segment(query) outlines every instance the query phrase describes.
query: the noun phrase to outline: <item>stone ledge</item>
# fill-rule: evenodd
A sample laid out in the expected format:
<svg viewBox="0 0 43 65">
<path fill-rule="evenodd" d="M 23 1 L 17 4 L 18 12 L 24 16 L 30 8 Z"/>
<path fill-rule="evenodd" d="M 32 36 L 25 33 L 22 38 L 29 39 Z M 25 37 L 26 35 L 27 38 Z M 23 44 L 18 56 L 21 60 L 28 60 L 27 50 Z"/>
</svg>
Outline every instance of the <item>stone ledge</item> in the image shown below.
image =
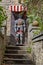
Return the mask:
<svg viewBox="0 0 43 65">
<path fill-rule="evenodd" d="M 31 31 L 36 29 L 37 30 L 41 28 L 39 27 L 33 27 L 28 31 L 31 32 Z"/>
</svg>

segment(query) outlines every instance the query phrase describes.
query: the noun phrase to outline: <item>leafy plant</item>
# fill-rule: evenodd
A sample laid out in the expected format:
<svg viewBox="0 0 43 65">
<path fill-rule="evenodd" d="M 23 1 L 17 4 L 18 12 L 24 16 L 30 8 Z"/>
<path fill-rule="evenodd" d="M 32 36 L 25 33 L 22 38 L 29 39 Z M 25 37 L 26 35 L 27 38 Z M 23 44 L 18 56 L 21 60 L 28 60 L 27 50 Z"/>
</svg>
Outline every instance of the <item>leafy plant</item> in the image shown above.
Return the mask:
<svg viewBox="0 0 43 65">
<path fill-rule="evenodd" d="M 1 3 L 2 0 L 0 0 Z"/>
<path fill-rule="evenodd" d="M 41 6 L 38 5 L 38 2 L 34 0 L 24 0 L 24 3 L 28 7 L 27 16 L 28 17 L 28 21 L 30 24 L 33 23 L 33 21 L 35 21 L 35 20 L 39 22 L 40 31 L 43 31 L 43 5 L 41 3 L 43 0 L 39 0 L 39 2 Z M 37 3 L 37 5 L 34 4 Z M 38 6 L 37 6 L 38 5 Z"/>
<path fill-rule="evenodd" d="M 7 16 L 6 15 L 6 11 L 4 11 L 4 9 L 1 5 L 0 8 L 0 28 L 1 26 L 4 21 L 5 19 L 6 21 Z"/>
</svg>

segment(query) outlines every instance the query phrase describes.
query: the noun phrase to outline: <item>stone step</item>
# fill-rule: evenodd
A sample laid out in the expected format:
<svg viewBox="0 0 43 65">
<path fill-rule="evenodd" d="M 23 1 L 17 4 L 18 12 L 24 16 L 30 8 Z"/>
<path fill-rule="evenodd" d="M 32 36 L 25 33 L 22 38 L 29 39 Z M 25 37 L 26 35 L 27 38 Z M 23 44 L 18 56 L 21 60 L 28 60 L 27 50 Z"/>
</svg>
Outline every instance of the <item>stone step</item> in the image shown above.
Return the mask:
<svg viewBox="0 0 43 65">
<path fill-rule="evenodd" d="M 15 58 L 24 58 L 28 57 L 28 54 L 5 54 L 4 57 Z"/>
<path fill-rule="evenodd" d="M 26 61 L 21 61 L 15 60 L 17 61 L 4 61 L 3 64 L 6 64 L 11 65 L 9 64 L 13 65 L 12 64 L 16 65 L 19 64 L 17 65 L 25 64 L 29 64 L 27 65 L 31 64 L 30 65 L 32 64 L 33 65 L 33 61 L 30 60 Z"/>
<path fill-rule="evenodd" d="M 28 50 L 23 50 L 25 49 L 21 50 L 16 50 L 6 49 L 5 53 L 6 51 L 11 52 L 15 52 L 19 51 L 17 52 L 22 51 L 20 52 L 24 51 L 22 52 L 28 52 Z"/>
<path fill-rule="evenodd" d="M 23 63 L 19 64 L 15 64 L 7 63 L 8 64 L 3 63 L 2 65 L 33 65 L 33 63 L 29 64 L 31 63 L 27 63 L 21 64 Z"/>
<path fill-rule="evenodd" d="M 11 55 L 9 56 L 27 56 L 29 54 L 15 54 L 11 53 L 13 54 L 8 53 L 10 54 L 6 53 L 5 52 L 5 56 L 8 55 L 7 56 Z"/>
<path fill-rule="evenodd" d="M 21 50 L 21 48 L 17 47 L 6 47 L 6 50 Z"/>
<path fill-rule="evenodd" d="M 28 50 L 6 50 L 5 53 L 11 53 L 15 54 L 13 53 L 18 54 L 19 52 L 19 54 L 23 53 L 24 54 L 28 52 Z"/>
<path fill-rule="evenodd" d="M 29 46 L 19 46 L 21 47 L 17 46 L 7 46 L 6 49 L 9 50 L 27 50 L 25 49 Z"/>
<path fill-rule="evenodd" d="M 9 53 L 12 54 L 10 53 L 17 54 L 26 54 L 28 52 L 24 51 L 5 51 L 5 53 Z"/>
<path fill-rule="evenodd" d="M 17 65 L 26 64 L 32 64 L 33 65 L 33 61 L 32 61 L 28 59 L 22 59 L 24 60 L 20 59 L 19 60 L 17 59 L 10 59 L 12 60 L 8 59 L 4 59 L 3 63 L 6 64 L 11 65 L 9 64 L 13 65 L 12 64 L 16 65 L 19 64 Z"/>
<path fill-rule="evenodd" d="M 22 56 L 18 55 L 20 56 L 5 56 L 2 58 L 10 58 L 19 59 L 23 59 L 26 58 L 24 59 L 29 58 L 30 60 L 30 57 L 26 56 Z"/>
<path fill-rule="evenodd" d="M 25 54 L 29 51 L 27 50 L 17 50 L 7 49 L 6 48 L 5 53 L 9 53 L 18 54 L 22 54 L 20 53 Z"/>
<path fill-rule="evenodd" d="M 5 46 L 8 47 L 14 47 L 18 48 L 29 47 L 27 46 L 21 46 L 9 45 Z"/>
<path fill-rule="evenodd" d="M 31 58 L 27 56 L 25 55 L 26 56 L 22 55 L 5 55 L 3 58 L 9 57 L 7 58 L 13 58 L 18 59 L 16 58 L 20 59 L 27 58 Z"/>
<path fill-rule="evenodd" d="M 5 61 L 29 61 L 29 59 L 20 59 L 8 58 L 4 58 Z"/>
</svg>

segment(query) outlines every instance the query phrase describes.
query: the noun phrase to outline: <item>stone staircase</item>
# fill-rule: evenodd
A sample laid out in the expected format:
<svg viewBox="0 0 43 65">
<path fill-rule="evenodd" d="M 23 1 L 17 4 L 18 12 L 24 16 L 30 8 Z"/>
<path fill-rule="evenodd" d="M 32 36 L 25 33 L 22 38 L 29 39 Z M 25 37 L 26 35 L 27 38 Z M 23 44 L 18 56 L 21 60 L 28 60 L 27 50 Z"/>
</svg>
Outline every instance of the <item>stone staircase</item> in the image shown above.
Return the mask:
<svg viewBox="0 0 43 65">
<path fill-rule="evenodd" d="M 25 49 L 29 46 L 17 46 L 11 45 L 7 45 L 6 48 L 5 53 L 3 58 L 3 62 L 2 65 L 33 65 L 33 63 L 28 56 L 27 50 Z"/>
</svg>

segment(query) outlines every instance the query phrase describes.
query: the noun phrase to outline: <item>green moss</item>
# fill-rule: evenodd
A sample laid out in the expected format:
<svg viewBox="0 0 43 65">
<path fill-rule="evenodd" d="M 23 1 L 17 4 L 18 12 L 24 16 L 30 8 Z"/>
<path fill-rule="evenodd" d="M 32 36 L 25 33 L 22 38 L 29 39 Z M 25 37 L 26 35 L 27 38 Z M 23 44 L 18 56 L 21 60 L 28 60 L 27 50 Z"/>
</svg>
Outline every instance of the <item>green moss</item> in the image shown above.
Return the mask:
<svg viewBox="0 0 43 65">
<path fill-rule="evenodd" d="M 31 53 L 32 49 L 33 48 L 27 48 L 27 52 L 30 53 Z"/>
<path fill-rule="evenodd" d="M 40 30 L 37 30 L 33 32 L 35 34 L 33 35 L 37 35 L 40 34 Z"/>
</svg>

